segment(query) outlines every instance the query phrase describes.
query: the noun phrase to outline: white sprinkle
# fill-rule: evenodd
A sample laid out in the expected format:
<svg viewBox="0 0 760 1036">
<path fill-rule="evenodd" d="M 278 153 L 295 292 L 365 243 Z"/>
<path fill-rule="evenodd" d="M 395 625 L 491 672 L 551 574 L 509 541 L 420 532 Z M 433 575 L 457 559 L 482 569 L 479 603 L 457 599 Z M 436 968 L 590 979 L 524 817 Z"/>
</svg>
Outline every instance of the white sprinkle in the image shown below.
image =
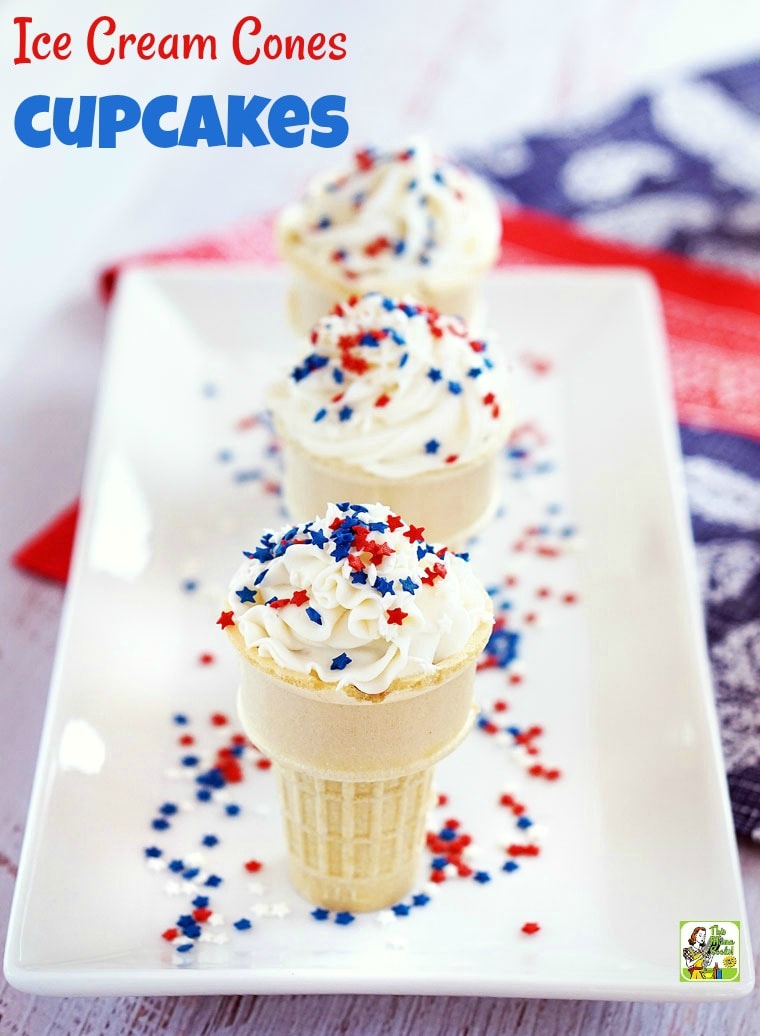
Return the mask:
<svg viewBox="0 0 760 1036">
<path fill-rule="evenodd" d="M 397 919 L 392 910 L 386 909 L 387 910 L 382 910 L 377 913 L 375 918 L 377 923 L 382 926 L 386 926 L 394 922 Z"/>
<path fill-rule="evenodd" d="M 264 894 L 265 890 L 264 884 L 258 881 L 250 881 L 247 886 L 250 892 L 254 895 L 260 896 Z"/>
<path fill-rule="evenodd" d="M 158 872 L 165 870 L 167 866 L 165 860 L 158 858 L 149 858 L 146 860 L 148 869 Z"/>
<path fill-rule="evenodd" d="M 205 864 L 206 858 L 202 852 L 196 851 L 188 854 L 185 858 L 185 863 L 190 867 L 199 867 Z"/>
<path fill-rule="evenodd" d="M 218 927 L 225 924 L 225 919 L 222 914 L 217 912 L 213 912 L 206 923 L 214 927 Z"/>
<path fill-rule="evenodd" d="M 169 879 L 165 884 L 164 888 L 166 893 L 169 895 L 178 895 L 183 891 L 182 887 L 182 883 L 174 879 Z"/>
<path fill-rule="evenodd" d="M 292 912 L 288 904 L 284 902 L 277 902 L 270 905 L 269 915 L 277 918 L 285 918 Z"/>
</svg>

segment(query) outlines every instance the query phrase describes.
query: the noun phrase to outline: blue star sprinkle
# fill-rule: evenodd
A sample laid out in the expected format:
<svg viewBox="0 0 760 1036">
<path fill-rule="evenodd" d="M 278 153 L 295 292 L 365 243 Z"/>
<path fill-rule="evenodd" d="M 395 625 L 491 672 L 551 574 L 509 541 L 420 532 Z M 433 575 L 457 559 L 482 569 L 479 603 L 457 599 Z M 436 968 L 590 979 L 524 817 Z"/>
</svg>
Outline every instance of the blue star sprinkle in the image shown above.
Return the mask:
<svg viewBox="0 0 760 1036">
<path fill-rule="evenodd" d="M 433 438 L 425 443 L 424 447 L 426 453 L 431 454 L 435 454 L 440 447 L 440 442 Z"/>
<path fill-rule="evenodd" d="M 448 386 L 449 391 L 456 396 L 462 392 L 462 387 L 460 383 L 455 381 L 449 381 Z"/>
<path fill-rule="evenodd" d="M 165 816 L 171 816 L 177 813 L 178 809 L 176 804 L 167 802 L 162 805 L 159 809 L 160 813 Z"/>
<path fill-rule="evenodd" d="M 347 911 L 336 912 L 335 919 L 334 918 L 336 924 L 345 926 L 350 924 L 355 920 L 355 916 L 351 913 Z"/>
<path fill-rule="evenodd" d="M 244 931 L 250 929 L 252 925 L 249 919 L 245 918 L 241 918 L 232 924 L 236 929 L 240 931 Z"/>
<path fill-rule="evenodd" d="M 178 859 L 174 859 L 169 863 L 168 868 L 171 872 L 176 873 L 182 872 L 184 869 L 184 862 Z"/>
<path fill-rule="evenodd" d="M 419 588 L 419 584 L 417 584 L 413 581 L 411 577 L 404 577 L 399 581 L 402 588 L 407 592 L 414 595 L 415 590 Z"/>
<path fill-rule="evenodd" d="M 378 576 L 373 584 L 373 588 L 379 592 L 381 596 L 385 596 L 387 594 L 393 594 L 393 584 L 392 580 L 388 580 Z"/>
<path fill-rule="evenodd" d="M 218 837 L 212 834 L 208 834 L 203 837 L 202 841 L 202 845 L 206 847 L 211 848 L 217 845 L 219 841 Z"/>
<path fill-rule="evenodd" d="M 468 377 L 475 379 L 482 374 L 482 368 L 472 367 L 467 372 Z"/>
<path fill-rule="evenodd" d="M 328 541 L 328 539 L 320 529 L 315 528 L 310 530 L 311 543 L 321 549 Z"/>
<path fill-rule="evenodd" d="M 147 847 L 144 851 L 146 857 L 151 858 L 157 858 L 162 855 L 162 851 L 160 848 L 153 846 Z"/>
<path fill-rule="evenodd" d="M 311 621 L 318 625 L 322 625 L 322 619 L 320 613 L 315 609 L 311 607 L 306 607 L 306 614 Z"/>
<path fill-rule="evenodd" d="M 217 875 L 213 874 L 208 877 L 204 883 L 208 887 L 217 887 L 221 884 L 223 879 Z"/>
<path fill-rule="evenodd" d="M 350 664 L 352 659 L 344 652 L 333 658 L 331 664 L 331 670 L 342 670 L 346 668 L 346 666 Z"/>
<path fill-rule="evenodd" d="M 411 908 L 407 905 L 403 903 L 398 903 L 392 907 L 392 912 L 397 916 L 408 916 Z"/>
<path fill-rule="evenodd" d="M 364 571 L 358 571 L 356 572 L 352 572 L 350 578 L 353 584 L 362 584 L 360 585 L 366 584 L 368 580 L 367 573 Z"/>
<path fill-rule="evenodd" d="M 178 725 L 186 725 L 189 721 L 187 716 L 183 714 L 176 714 L 173 718 L 173 722 Z"/>
<path fill-rule="evenodd" d="M 206 896 L 201 896 L 199 895 L 192 900 L 192 904 L 195 908 L 202 909 L 208 907 L 209 902 L 209 898 Z"/>
<path fill-rule="evenodd" d="M 474 880 L 479 883 L 484 884 L 490 882 L 491 878 L 487 872 L 483 871 L 477 871 L 473 876 Z"/>
<path fill-rule="evenodd" d="M 225 805 L 225 811 L 227 815 L 231 816 L 235 816 L 239 815 L 241 811 L 241 807 L 239 805 L 232 803 Z"/>
<path fill-rule="evenodd" d="M 533 822 L 529 818 L 525 816 L 520 816 L 516 823 L 518 828 L 526 829 L 532 826 Z"/>
<path fill-rule="evenodd" d="M 513 860 L 508 860 L 502 865 L 502 870 L 508 873 L 514 872 L 519 868 L 519 864 Z"/>
<path fill-rule="evenodd" d="M 152 825 L 151 825 L 154 830 L 160 831 L 168 829 L 170 827 L 169 823 L 166 819 L 162 818 L 157 818 L 152 821 Z"/>
<path fill-rule="evenodd" d="M 322 921 L 326 920 L 329 916 L 330 911 L 323 908 L 316 908 L 311 912 L 311 916 L 318 921 Z"/>
<path fill-rule="evenodd" d="M 351 406 L 346 405 L 340 410 L 338 415 L 341 422 L 344 422 L 350 419 L 353 413 Z"/>
<path fill-rule="evenodd" d="M 413 896 L 413 902 L 414 906 L 419 907 L 425 906 L 426 904 L 430 902 L 430 897 L 424 893 L 420 893 Z"/>
<path fill-rule="evenodd" d="M 433 382 L 441 381 L 442 375 L 441 371 L 437 368 L 431 367 L 427 373 L 427 377 Z"/>
<path fill-rule="evenodd" d="M 248 587 L 243 587 L 242 589 L 235 591 L 236 594 L 239 598 L 241 603 L 254 603 L 256 598 L 256 594 L 254 590 Z"/>
</svg>

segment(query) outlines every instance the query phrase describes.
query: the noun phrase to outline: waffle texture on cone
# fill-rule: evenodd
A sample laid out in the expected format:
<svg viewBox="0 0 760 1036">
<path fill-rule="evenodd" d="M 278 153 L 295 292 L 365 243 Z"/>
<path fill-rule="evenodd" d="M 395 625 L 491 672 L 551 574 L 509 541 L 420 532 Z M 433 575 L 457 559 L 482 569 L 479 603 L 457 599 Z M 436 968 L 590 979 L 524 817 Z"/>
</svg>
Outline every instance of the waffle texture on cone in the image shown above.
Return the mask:
<svg viewBox="0 0 760 1036">
<path fill-rule="evenodd" d="M 512 425 L 512 408 L 507 367 L 483 339 L 473 337 L 464 319 L 444 315 L 407 297 L 397 301 L 375 291 L 339 303 L 312 328 L 307 349 L 289 375 L 274 386 L 269 398 L 282 439 L 314 458 L 316 463 L 392 481 L 437 473 L 445 479 L 456 469 L 494 456 L 506 440 Z"/>
<path fill-rule="evenodd" d="M 277 240 L 281 256 L 331 290 L 336 298 L 357 289 L 410 290 L 425 298 L 480 277 L 493 265 L 498 254 L 501 226 L 498 207 L 487 185 L 469 171 L 437 156 L 426 141 L 416 140 L 393 152 L 367 148 L 356 154 L 351 166 L 314 178 L 301 201 L 284 209 L 277 224 Z"/>
</svg>

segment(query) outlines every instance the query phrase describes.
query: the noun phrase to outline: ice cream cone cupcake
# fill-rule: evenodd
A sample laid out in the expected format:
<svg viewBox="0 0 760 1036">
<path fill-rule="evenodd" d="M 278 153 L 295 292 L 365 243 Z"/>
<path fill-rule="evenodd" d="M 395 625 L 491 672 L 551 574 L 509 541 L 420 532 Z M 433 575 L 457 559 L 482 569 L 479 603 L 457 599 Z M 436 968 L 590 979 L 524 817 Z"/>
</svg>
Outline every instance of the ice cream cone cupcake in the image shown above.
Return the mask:
<svg viewBox="0 0 760 1036">
<path fill-rule="evenodd" d="M 283 448 L 285 505 L 296 522 L 321 512 L 332 499 L 380 499 L 412 521 L 424 526 L 433 541 L 460 546 L 488 521 L 498 502 L 498 454 L 511 429 L 512 417 L 507 372 L 482 339 L 473 338 L 462 318 L 445 316 L 407 299 L 397 302 L 376 292 L 339 304 L 311 330 L 309 349 L 288 377 L 273 387 L 270 400 Z"/>
<path fill-rule="evenodd" d="M 277 248 L 293 273 L 288 303 L 290 320 L 299 332 L 304 332 L 334 304 L 353 294 L 376 290 L 389 295 L 409 294 L 443 312 L 460 314 L 473 323 L 479 311 L 482 280 L 498 258 L 501 228 L 498 206 L 485 183 L 464 168 L 438 158 L 425 141 L 414 141 L 410 146 L 386 153 L 370 149 L 359 152 L 350 168 L 320 176 L 310 184 L 303 200 L 284 209 L 277 224 Z"/>
<path fill-rule="evenodd" d="M 241 658 L 239 714 L 246 733 L 272 760 L 276 770 L 293 884 L 311 902 L 331 910 L 375 910 L 396 903 L 413 885 L 419 869 L 434 764 L 458 746 L 474 720 L 473 684 L 476 662 L 493 626 L 490 598 L 464 558 L 428 544 L 422 529 L 405 523 L 385 505 L 330 504 L 323 518 L 265 535 L 232 579 L 227 606 L 219 618 Z"/>
</svg>

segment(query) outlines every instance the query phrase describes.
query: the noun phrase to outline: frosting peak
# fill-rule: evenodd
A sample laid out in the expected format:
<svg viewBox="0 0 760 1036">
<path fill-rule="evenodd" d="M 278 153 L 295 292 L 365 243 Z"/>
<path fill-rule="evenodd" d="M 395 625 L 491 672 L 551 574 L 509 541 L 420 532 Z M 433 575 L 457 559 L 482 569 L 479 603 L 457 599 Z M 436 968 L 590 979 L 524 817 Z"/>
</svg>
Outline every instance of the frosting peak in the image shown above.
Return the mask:
<svg viewBox="0 0 760 1036">
<path fill-rule="evenodd" d="M 284 669 L 314 676 L 341 689 L 351 685 L 368 696 L 383 694 L 395 679 L 433 672 L 436 664 L 462 651 L 477 628 L 491 616 L 491 603 L 465 557 L 426 543 L 423 529 L 407 524 L 381 504 L 368 505 L 330 504 L 324 516 L 302 525 L 264 533 L 256 549 L 244 552 L 245 560 L 231 580 L 227 607 L 218 620 L 223 627 L 235 624 L 247 649 L 254 649 Z"/>
<path fill-rule="evenodd" d="M 376 292 L 339 304 L 312 328 L 309 349 L 287 379 L 273 388 L 271 404 L 283 432 L 307 451 L 383 477 L 405 477 L 479 458 L 502 443 L 509 431 L 511 412 L 506 373 L 500 363 L 492 358 L 486 341 L 471 337 L 463 319 L 443 315 L 408 299 L 397 302 Z"/>
<path fill-rule="evenodd" d="M 438 158 L 425 141 L 415 141 L 397 151 L 383 152 L 369 148 L 356 153 L 352 167 L 315 178 L 310 184 L 303 200 L 284 209 L 277 226 L 282 251 L 317 269 L 334 281 L 349 287 L 359 279 L 363 287 L 388 287 L 392 283 L 411 285 L 415 282 L 459 283 L 485 271 L 496 261 L 500 237 L 500 220 L 497 204 L 485 183 L 464 168 Z"/>
</svg>

